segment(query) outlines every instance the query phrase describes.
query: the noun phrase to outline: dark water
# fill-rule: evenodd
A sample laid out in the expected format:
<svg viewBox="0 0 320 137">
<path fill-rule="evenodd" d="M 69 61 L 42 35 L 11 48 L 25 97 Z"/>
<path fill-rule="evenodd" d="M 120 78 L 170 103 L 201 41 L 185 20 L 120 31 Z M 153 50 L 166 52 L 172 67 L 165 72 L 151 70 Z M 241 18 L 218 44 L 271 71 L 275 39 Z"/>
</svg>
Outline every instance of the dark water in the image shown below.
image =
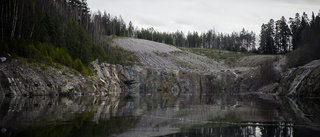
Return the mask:
<svg viewBox="0 0 320 137">
<path fill-rule="evenodd" d="M 199 136 L 222 136 L 267 137 L 272 136 L 281 137 L 302 136 L 307 137 L 320 135 L 320 99 L 316 98 L 292 99 L 258 94 L 226 95 L 203 95 L 196 97 L 193 95 L 187 95 L 182 98 L 171 97 L 164 94 L 159 94 L 155 95 L 149 94 L 135 94 L 127 92 L 126 95 L 110 95 L 106 97 L 89 96 L 57 97 L 19 97 L 13 98 L 1 97 L 0 123 L 1 132 L 0 136 L 9 137 L 23 136 L 26 137 L 43 137 L 70 136 L 79 137 L 86 136 L 90 137 L 97 136 L 169 136 L 176 137 L 180 136 L 184 137 Z"/>
</svg>

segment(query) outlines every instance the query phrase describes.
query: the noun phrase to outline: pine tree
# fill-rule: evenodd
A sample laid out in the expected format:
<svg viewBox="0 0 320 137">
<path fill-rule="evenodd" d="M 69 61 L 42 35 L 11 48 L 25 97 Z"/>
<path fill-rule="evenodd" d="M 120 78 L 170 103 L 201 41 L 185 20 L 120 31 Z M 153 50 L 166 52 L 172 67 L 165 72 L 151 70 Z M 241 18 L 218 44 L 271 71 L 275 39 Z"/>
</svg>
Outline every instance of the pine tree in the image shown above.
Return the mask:
<svg viewBox="0 0 320 137">
<path fill-rule="evenodd" d="M 290 42 L 291 32 L 289 28 L 289 27 L 286 22 L 287 22 L 284 16 L 282 16 L 282 18 L 280 20 L 276 21 L 275 38 L 275 46 L 277 49 L 277 53 L 287 53 L 289 51 L 290 47 Z"/>
<path fill-rule="evenodd" d="M 300 33 L 301 33 L 299 28 L 302 28 L 300 27 L 301 21 L 299 13 L 296 13 L 296 14 L 295 18 L 290 18 L 290 21 L 289 21 L 292 34 L 292 46 L 293 50 L 297 49 L 300 41 Z"/>
</svg>

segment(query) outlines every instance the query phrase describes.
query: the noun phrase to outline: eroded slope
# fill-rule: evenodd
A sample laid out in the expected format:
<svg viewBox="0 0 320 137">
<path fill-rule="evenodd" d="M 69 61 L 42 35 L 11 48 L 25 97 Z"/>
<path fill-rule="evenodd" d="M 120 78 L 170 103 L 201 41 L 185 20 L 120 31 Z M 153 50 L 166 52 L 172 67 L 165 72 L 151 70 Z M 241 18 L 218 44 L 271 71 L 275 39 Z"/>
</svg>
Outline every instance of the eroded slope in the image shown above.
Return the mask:
<svg viewBox="0 0 320 137">
<path fill-rule="evenodd" d="M 172 46 L 165 44 L 150 41 L 146 40 L 127 38 L 114 38 L 113 41 L 112 46 L 118 46 L 126 50 L 135 52 L 143 66 L 151 68 L 180 69 L 184 70 L 188 69 L 200 71 L 212 71 L 219 70 L 225 66 L 212 59 L 210 59 L 205 56 L 198 55 L 190 52 L 184 51 Z"/>
</svg>

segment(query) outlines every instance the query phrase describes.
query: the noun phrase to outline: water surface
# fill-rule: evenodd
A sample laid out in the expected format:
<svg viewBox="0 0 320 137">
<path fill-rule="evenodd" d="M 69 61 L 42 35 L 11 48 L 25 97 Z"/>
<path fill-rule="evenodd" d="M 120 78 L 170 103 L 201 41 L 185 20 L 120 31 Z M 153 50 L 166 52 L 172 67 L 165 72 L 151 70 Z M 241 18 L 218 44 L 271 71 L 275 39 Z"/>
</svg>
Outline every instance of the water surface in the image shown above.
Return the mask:
<svg viewBox="0 0 320 137">
<path fill-rule="evenodd" d="M 204 94 L 197 98 L 193 94 L 187 95 L 182 98 L 177 98 L 158 94 L 144 93 L 134 94 L 126 91 L 126 94 L 118 96 L 110 95 L 105 97 L 93 96 L 49 97 L 18 97 L 12 98 L 2 97 L 0 101 L 1 105 L 0 116 L 0 125 L 1 131 L 0 136 L 33 136 L 31 137 L 70 136 L 78 137 L 85 136 L 172 136 L 255 136 L 260 137 L 277 136 L 281 137 L 294 136 L 316 136 L 320 134 L 320 119 L 319 115 L 320 99 L 316 98 L 292 99 L 273 96 L 268 96 L 261 94 L 218 94 L 210 95 Z"/>
</svg>

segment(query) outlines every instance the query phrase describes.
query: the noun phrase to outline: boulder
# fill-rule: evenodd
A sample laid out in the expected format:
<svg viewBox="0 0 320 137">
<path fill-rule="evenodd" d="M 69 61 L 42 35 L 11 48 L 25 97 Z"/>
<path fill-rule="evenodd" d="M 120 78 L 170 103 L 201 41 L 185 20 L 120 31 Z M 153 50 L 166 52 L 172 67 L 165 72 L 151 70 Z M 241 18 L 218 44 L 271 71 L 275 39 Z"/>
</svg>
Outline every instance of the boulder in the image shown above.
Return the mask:
<svg viewBox="0 0 320 137">
<path fill-rule="evenodd" d="M 0 59 L 2 63 L 6 61 L 7 60 L 6 57 L 0 57 Z"/>
</svg>

